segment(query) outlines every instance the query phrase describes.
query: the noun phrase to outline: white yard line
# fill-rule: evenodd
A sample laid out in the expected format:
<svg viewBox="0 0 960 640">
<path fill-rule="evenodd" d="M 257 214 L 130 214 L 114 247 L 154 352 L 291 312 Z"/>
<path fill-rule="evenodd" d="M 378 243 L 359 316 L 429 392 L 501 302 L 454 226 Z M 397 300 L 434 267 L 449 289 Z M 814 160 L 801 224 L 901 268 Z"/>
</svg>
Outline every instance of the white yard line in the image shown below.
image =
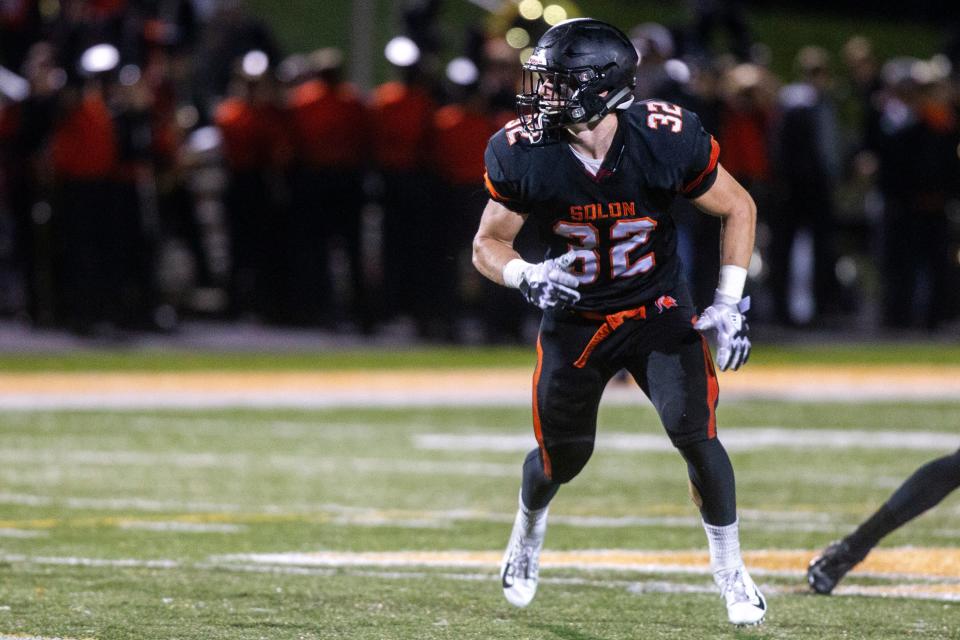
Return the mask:
<svg viewBox="0 0 960 640">
<path fill-rule="evenodd" d="M 393 473 L 420 475 L 459 475 L 493 477 L 514 477 L 518 472 L 517 464 L 455 460 L 421 460 L 386 458 L 346 458 L 273 454 L 264 456 L 247 453 L 233 453 L 182 451 L 151 452 L 109 449 L 99 450 L 13 448 L 7 447 L 0 451 L 0 461 L 10 466 L 24 465 L 117 466 L 218 469 L 249 469 L 252 465 L 271 466 L 287 469 L 292 474 L 310 476 L 346 470 L 358 472 Z M 840 429 L 797 429 L 781 427 L 723 428 L 719 436 L 730 451 L 744 452 L 770 448 L 821 449 L 825 447 L 835 449 L 946 451 L 956 449 L 958 438 L 954 433 L 905 431 L 875 431 Z M 531 433 L 508 432 L 475 434 L 426 433 L 412 435 L 414 448 L 431 451 L 475 452 L 480 451 L 525 453 L 536 445 Z M 638 434 L 618 432 L 599 432 L 596 449 L 608 452 L 673 452 L 674 448 L 665 435 Z"/>
<path fill-rule="evenodd" d="M 955 433 L 890 430 L 878 431 L 872 430 L 770 427 L 720 428 L 718 433 L 726 448 L 733 451 L 748 451 L 770 448 L 819 449 L 823 448 L 838 449 L 925 450 L 946 451 L 957 448 L 960 438 Z M 426 450 L 459 451 L 526 452 L 537 445 L 532 433 L 510 432 L 473 434 L 427 433 L 413 435 L 414 447 Z M 597 436 L 597 449 L 609 452 L 625 451 L 636 452 L 667 452 L 675 450 L 666 435 L 639 434 L 601 431 Z"/>
<path fill-rule="evenodd" d="M 220 523 L 202 523 L 167 521 L 163 522 L 145 521 L 126 521 L 118 524 L 120 529 L 143 530 L 161 532 L 192 533 L 226 533 L 231 534 L 243 532 L 248 528 L 244 525 Z"/>
<path fill-rule="evenodd" d="M 46 537 L 50 534 L 46 531 L 11 528 L 3 527 L 5 528 L 0 528 L 0 538 L 8 538 L 23 539 L 43 537 Z"/>
<path fill-rule="evenodd" d="M 386 579 L 418 580 L 496 581 L 500 551 L 462 551 L 418 552 L 400 551 L 396 552 L 342 552 L 243 554 L 214 557 L 202 562 L 188 563 L 167 559 L 108 559 L 0 554 L 0 562 L 55 566 L 162 569 L 169 570 L 220 570 L 334 577 L 340 575 Z M 712 583 L 673 582 L 666 580 L 631 580 L 619 577 L 600 580 L 578 577 L 549 575 L 551 570 L 610 570 L 623 574 L 654 575 L 677 574 L 706 577 L 712 574 L 705 552 L 686 552 L 596 549 L 570 552 L 544 551 L 541 565 L 549 573 L 541 576 L 541 583 L 627 589 L 632 593 L 715 593 Z M 891 597 L 960 602 L 960 575 L 917 572 L 916 568 L 900 571 L 887 570 L 856 571 L 855 576 L 891 581 L 898 584 L 862 586 L 848 583 L 834 591 L 837 596 Z M 799 579 L 804 575 L 804 567 L 784 568 L 783 563 L 798 564 L 798 558 L 806 559 L 810 551 L 768 551 L 747 552 L 746 559 L 754 576 Z M 770 595 L 805 592 L 802 587 L 776 585 L 760 582 L 764 592 Z M 878 551 L 889 561 L 901 552 L 914 555 L 925 550 L 905 548 Z M 469 572 L 422 572 L 415 569 L 425 567 L 473 570 Z M 945 550 L 926 550 L 930 561 L 935 561 Z M 0 640 L 10 639 L 23 640 L 30 637 L 0 635 Z"/>
<path fill-rule="evenodd" d="M 79 639 L 62 637 L 60 636 L 54 637 L 31 635 L 13 635 L 0 633 L 0 640 L 81 640 Z M 89 639 L 82 639 L 85 640 L 91 640 Z"/>
<path fill-rule="evenodd" d="M 244 515 L 326 516 L 325 522 L 333 525 L 376 527 L 424 528 L 436 529 L 448 528 L 459 522 L 507 523 L 513 522 L 514 514 L 461 509 L 440 510 L 393 509 L 332 504 L 264 505 L 146 500 L 138 498 L 112 498 L 52 497 L 28 494 L 0 493 L 0 503 L 39 507 L 55 507 L 72 509 L 131 510 L 142 512 L 213 513 L 221 520 L 226 520 L 225 529 L 241 524 Z M 754 531 L 802 531 L 834 533 L 840 528 L 853 525 L 827 513 L 813 512 L 788 513 L 759 510 L 743 510 L 740 515 L 744 525 Z M 590 516 L 556 513 L 551 516 L 552 525 L 587 529 L 688 528 L 700 526 L 700 518 L 693 516 Z M 141 523 L 122 525 L 131 528 L 152 528 L 160 530 L 173 530 L 168 524 L 145 521 Z M 189 527 L 193 525 L 177 522 L 176 527 Z"/>
</svg>

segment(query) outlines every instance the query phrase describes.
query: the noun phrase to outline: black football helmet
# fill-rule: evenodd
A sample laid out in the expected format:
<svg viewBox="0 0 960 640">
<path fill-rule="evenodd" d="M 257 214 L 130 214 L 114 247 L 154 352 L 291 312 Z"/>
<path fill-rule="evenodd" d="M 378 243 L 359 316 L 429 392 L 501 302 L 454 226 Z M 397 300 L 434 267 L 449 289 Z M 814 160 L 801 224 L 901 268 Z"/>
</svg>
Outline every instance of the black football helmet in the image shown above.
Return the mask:
<svg viewBox="0 0 960 640">
<path fill-rule="evenodd" d="M 517 115 L 531 140 L 540 139 L 544 133 L 570 124 L 590 122 L 632 101 L 639 55 L 629 38 L 616 27 L 595 19 L 581 18 L 564 21 L 552 27 L 541 37 L 522 69 L 522 89 L 516 100 Z"/>
</svg>

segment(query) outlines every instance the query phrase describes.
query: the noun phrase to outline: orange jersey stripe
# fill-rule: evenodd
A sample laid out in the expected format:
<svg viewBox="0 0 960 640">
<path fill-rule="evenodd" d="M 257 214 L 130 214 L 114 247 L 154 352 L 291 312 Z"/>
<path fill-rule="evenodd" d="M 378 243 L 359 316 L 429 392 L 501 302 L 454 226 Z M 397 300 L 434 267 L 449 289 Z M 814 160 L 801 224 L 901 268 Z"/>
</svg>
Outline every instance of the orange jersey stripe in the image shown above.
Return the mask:
<svg viewBox="0 0 960 640">
<path fill-rule="evenodd" d="M 701 338 L 702 346 L 704 354 L 704 362 L 707 379 L 707 400 L 709 414 L 708 429 L 708 438 L 712 439 L 716 437 L 716 407 L 719 395 L 719 386 L 714 366 L 707 341 L 702 335 Z"/>
<path fill-rule="evenodd" d="M 682 188 L 681 192 L 685 194 L 690 192 L 697 188 L 708 175 L 716 168 L 718 161 L 720 151 L 720 147 L 715 138 L 711 137 L 711 151 L 709 160 L 705 169 L 701 172 L 697 178 Z"/>
<path fill-rule="evenodd" d="M 543 355 L 540 337 L 538 336 L 536 347 L 537 347 L 537 365 L 533 376 L 532 395 L 532 400 L 533 422 L 535 436 L 539 446 L 545 473 L 548 478 L 552 479 L 552 467 L 549 455 L 544 445 L 539 412 L 538 395 L 538 389 L 542 366 Z"/>
<path fill-rule="evenodd" d="M 504 202 L 502 201 L 507 201 L 510 199 L 505 197 L 498 192 L 489 178 L 488 173 L 484 170 L 484 183 L 487 190 L 490 195 L 494 200 Z"/>
</svg>

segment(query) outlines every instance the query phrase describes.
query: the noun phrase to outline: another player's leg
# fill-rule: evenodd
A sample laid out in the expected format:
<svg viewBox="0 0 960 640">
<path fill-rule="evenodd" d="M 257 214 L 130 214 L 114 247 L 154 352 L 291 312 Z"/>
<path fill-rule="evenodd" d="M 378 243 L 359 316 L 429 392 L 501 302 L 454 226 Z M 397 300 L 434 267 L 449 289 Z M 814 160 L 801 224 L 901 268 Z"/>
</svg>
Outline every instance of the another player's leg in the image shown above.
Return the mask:
<svg viewBox="0 0 960 640">
<path fill-rule="evenodd" d="M 767 611 L 767 603 L 749 575 L 741 557 L 734 474 L 730 459 L 717 437 L 715 412 L 718 395 L 717 381 L 710 354 L 700 335 L 687 325 L 666 322 L 665 316 L 655 326 L 659 342 L 644 360 L 629 369 L 656 408 L 672 442 L 687 462 L 691 494 L 700 511 L 708 541 L 712 571 L 725 603 L 729 621 L 738 625 L 756 624 L 762 621 Z"/>
<path fill-rule="evenodd" d="M 571 366 L 577 356 L 571 352 L 580 348 L 590 337 L 581 326 L 561 326 L 550 332 L 550 338 L 542 337 L 538 350 L 538 364 L 534 379 L 533 422 L 539 447 L 529 452 L 524 462 L 518 509 L 501 565 L 501 580 L 505 598 L 512 604 L 519 607 L 527 606 L 535 596 L 539 579 L 539 558 L 546 532 L 548 506 L 562 484 L 571 481 L 584 466 L 592 454 L 596 427 L 597 408 L 606 379 L 594 369 L 577 369 Z"/>
<path fill-rule="evenodd" d="M 960 450 L 923 465 L 908 478 L 892 495 L 884 505 L 853 532 L 841 540 L 831 544 L 817 557 L 812 560 L 807 571 L 808 583 L 815 592 L 826 595 L 830 594 L 842 578 L 866 557 L 871 550 L 888 534 L 939 503 L 960 485 Z"/>
</svg>

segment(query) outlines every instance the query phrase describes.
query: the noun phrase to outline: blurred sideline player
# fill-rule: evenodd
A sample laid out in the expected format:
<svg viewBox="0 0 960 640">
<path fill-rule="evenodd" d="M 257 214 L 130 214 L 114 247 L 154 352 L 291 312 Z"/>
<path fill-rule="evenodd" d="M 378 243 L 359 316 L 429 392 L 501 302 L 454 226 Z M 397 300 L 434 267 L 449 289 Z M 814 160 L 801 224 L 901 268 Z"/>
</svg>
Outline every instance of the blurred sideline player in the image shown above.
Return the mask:
<svg viewBox="0 0 960 640">
<path fill-rule="evenodd" d="M 720 369 L 736 369 L 747 360 L 750 347 L 744 315 L 749 303 L 741 299 L 754 240 L 756 208 L 749 194 L 717 163 L 719 147 L 693 113 L 659 100 L 634 104 L 632 95 L 638 58 L 632 43 L 616 28 L 590 18 L 562 22 L 546 32 L 523 68 L 524 89 L 517 99 L 518 118 L 492 137 L 485 154 L 488 201 L 474 241 L 474 264 L 489 280 L 520 290 L 528 301 L 543 310 L 533 385 L 533 423 L 538 445 L 524 461 L 519 508 L 501 569 L 504 596 L 521 608 L 532 601 L 537 587 L 539 554 L 545 537 L 547 508 L 560 486 L 576 477 L 593 452 L 599 401 L 606 383 L 621 369 L 627 369 L 654 405 L 671 440 L 687 462 L 692 497 L 700 509 L 709 544 L 711 567 L 733 624 L 754 624 L 762 621 L 767 605 L 741 561 L 733 468 L 716 434 L 717 380 L 709 348 L 699 329 L 716 345 Z M 723 220 L 720 281 L 713 304 L 698 319 L 681 275 L 675 225 L 668 212 L 675 196 L 684 195 L 705 212 Z M 535 226 L 548 259 L 536 264 L 524 262 L 512 245 L 525 221 Z"/>
<path fill-rule="evenodd" d="M 844 576 L 865 558 L 868 554 L 884 537 L 916 517 L 935 506 L 960 485 L 960 450 L 952 454 L 930 461 L 915 471 L 891 496 L 880 508 L 854 531 L 839 541 L 832 543 L 817 557 L 812 560 L 807 571 L 808 582 L 814 591 L 828 596 Z"/>
</svg>

